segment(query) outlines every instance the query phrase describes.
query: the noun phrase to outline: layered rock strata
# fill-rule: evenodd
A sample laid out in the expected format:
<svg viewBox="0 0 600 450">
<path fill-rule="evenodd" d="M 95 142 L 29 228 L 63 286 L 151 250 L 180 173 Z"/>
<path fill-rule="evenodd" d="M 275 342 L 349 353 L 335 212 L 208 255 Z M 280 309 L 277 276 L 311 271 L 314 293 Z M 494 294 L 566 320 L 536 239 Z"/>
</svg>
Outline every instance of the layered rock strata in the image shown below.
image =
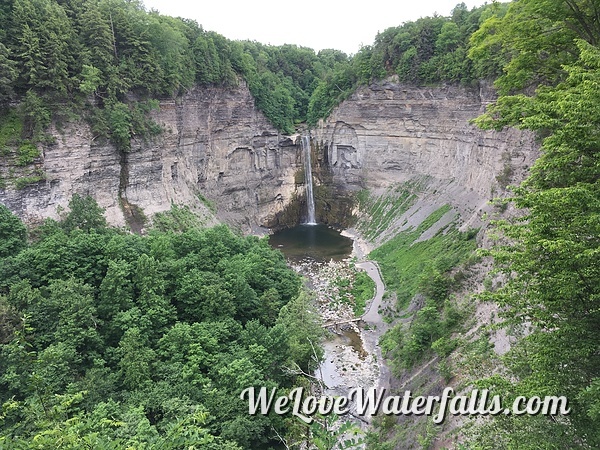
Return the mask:
<svg viewBox="0 0 600 450">
<path fill-rule="evenodd" d="M 358 90 L 335 109 L 327 120 L 321 122 L 314 134 L 314 139 L 321 152 L 320 157 L 329 171 L 332 185 L 351 191 L 367 189 L 376 195 L 384 192 L 392 186 L 413 181 L 425 186 L 419 194 L 419 201 L 398 220 L 406 227 L 411 225 L 411 220 L 417 222 L 437 207 L 449 202 L 462 216 L 464 221 L 474 225 L 491 198 L 502 192 L 508 183 L 519 181 L 537 156 L 537 146 L 532 133 L 511 129 L 500 131 L 483 131 L 470 122 L 480 115 L 494 98 L 493 90 L 485 82 L 473 88 L 450 85 L 431 87 L 413 87 L 388 80 Z"/>
<path fill-rule="evenodd" d="M 294 175 L 302 163 L 300 150 L 293 139 L 279 134 L 254 105 L 254 100 L 244 83 L 235 88 L 197 88 L 174 100 L 161 100 L 159 110 L 153 113 L 153 119 L 165 129 L 161 135 L 148 141 L 133 139 L 130 153 L 119 152 L 112 144 L 95 138 L 86 122 L 73 122 L 51 130 L 57 143 L 45 147 L 37 168 L 45 172 L 46 180 L 17 190 L 9 186 L 0 191 L 0 201 L 28 222 L 36 222 L 46 217 L 56 217 L 58 209 L 66 207 L 73 193 L 92 195 L 106 211 L 107 218 L 113 225 L 128 226 L 138 232 L 141 228 L 140 217 L 151 217 L 154 213 L 170 209 L 172 204 L 188 204 L 208 217 L 210 208 L 216 210 L 216 218 L 248 232 L 261 225 L 280 226 L 278 215 L 301 187 L 296 186 Z"/>
<path fill-rule="evenodd" d="M 95 137 L 86 122 L 72 122 L 50 130 L 56 138 L 56 144 L 45 146 L 37 168 L 45 173 L 45 180 L 18 190 L 9 184 L 0 190 L 0 201 L 28 222 L 37 222 L 46 217 L 56 217 L 59 208 L 66 208 L 73 193 L 92 195 L 107 212 L 107 218 L 113 224 L 141 231 L 146 217 L 169 209 L 172 204 L 186 204 L 207 217 L 207 222 L 224 221 L 248 233 L 262 226 L 275 228 L 291 225 L 301 220 L 305 209 L 303 164 L 299 138 L 280 135 L 256 108 L 247 86 L 243 83 L 233 88 L 197 88 L 174 100 L 163 100 L 152 118 L 165 129 L 161 135 L 148 141 L 133 139 L 131 152 L 122 153 L 111 144 Z M 411 87 L 388 80 L 358 90 L 312 132 L 313 164 L 318 221 L 343 226 L 348 224 L 352 210 L 352 194 L 364 187 L 376 195 L 395 185 L 416 180 L 424 186 L 417 202 L 399 221 L 407 226 L 423 217 L 429 211 L 445 203 L 451 203 L 467 223 L 473 225 L 488 201 L 509 183 L 520 179 L 537 155 L 535 142 L 530 134 L 513 129 L 500 132 L 480 130 L 469 121 L 479 115 L 493 98 L 493 92 L 485 83 L 473 89 L 454 85 L 431 87 Z M 0 161 L 0 170 L 5 176 L 11 169 Z"/>
</svg>

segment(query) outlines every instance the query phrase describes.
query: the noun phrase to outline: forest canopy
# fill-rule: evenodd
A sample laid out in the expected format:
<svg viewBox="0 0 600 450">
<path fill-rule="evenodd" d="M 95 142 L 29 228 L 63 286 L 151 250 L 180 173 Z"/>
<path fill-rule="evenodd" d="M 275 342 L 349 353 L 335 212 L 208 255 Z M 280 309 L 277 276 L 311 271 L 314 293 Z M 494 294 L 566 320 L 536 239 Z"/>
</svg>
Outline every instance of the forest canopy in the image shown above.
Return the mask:
<svg viewBox="0 0 600 450">
<path fill-rule="evenodd" d="M 48 220 L 31 234 L 33 241 L 28 243 L 24 225 L 0 204 L 0 234 L 3 244 L 0 259 L 0 449 L 82 448 L 83 443 L 93 449 L 135 448 L 187 449 L 194 445 L 210 449 L 269 448 L 278 442 L 277 434 L 290 437 L 296 427 L 293 417 L 248 416 L 248 405 L 239 395 L 247 386 L 279 388 L 283 394 L 302 382 L 292 369 L 312 370 L 319 352 L 320 325 L 296 274 L 288 268 L 281 253 L 271 249 L 265 239 L 236 236 L 225 225 L 210 229 L 190 228 L 176 232 L 151 230 L 147 236 L 134 235 L 107 226 L 101 211 L 91 198 L 73 197 L 70 212 L 59 222 Z"/>
<path fill-rule="evenodd" d="M 139 101 L 180 95 L 195 85 L 235 85 L 245 79 L 258 106 L 279 130 L 291 133 L 296 122 L 305 120 L 309 98 L 318 81 L 338 64 L 349 60 L 341 51 L 325 50 L 316 55 L 313 50 L 292 45 L 268 46 L 253 42 L 232 41 L 214 32 L 206 31 L 195 21 L 165 16 L 145 9 L 142 2 L 122 0 L 8 0 L 0 5 L 0 101 L 5 106 L 11 101 L 20 101 L 28 125 L 24 131 L 25 137 L 31 138 L 67 105 L 78 112 L 91 104 L 97 107 L 93 112 L 94 126 L 122 146 L 131 135 L 144 132 L 132 117 L 136 112 L 135 98 Z"/>
<path fill-rule="evenodd" d="M 457 5 L 450 17 L 429 17 L 388 29 L 378 35 L 373 45 L 364 47 L 355 55 L 349 56 L 338 50 L 322 50 L 316 53 L 311 49 L 292 45 L 273 46 L 247 41 L 234 41 L 206 29 L 193 20 L 169 17 L 145 9 L 141 1 L 119 0 L 6 0 L 0 7 L 0 106 L 19 102 L 24 124 L 22 138 L 38 140 L 52 119 L 83 113 L 90 119 L 96 135 L 111 138 L 118 147 L 127 151 L 132 135 L 145 136 L 160 132 L 143 118 L 158 105 L 150 100 L 181 95 L 193 86 L 230 85 L 246 82 L 259 108 L 278 130 L 291 134 L 296 124 L 306 122 L 312 125 L 329 114 L 334 107 L 358 86 L 395 74 L 403 81 L 411 83 L 433 83 L 444 81 L 470 83 L 483 76 L 496 75 L 498 65 L 477 64 L 467 57 L 470 36 L 493 10 L 504 8 L 496 4 L 468 10 L 464 4 Z"/>
</svg>

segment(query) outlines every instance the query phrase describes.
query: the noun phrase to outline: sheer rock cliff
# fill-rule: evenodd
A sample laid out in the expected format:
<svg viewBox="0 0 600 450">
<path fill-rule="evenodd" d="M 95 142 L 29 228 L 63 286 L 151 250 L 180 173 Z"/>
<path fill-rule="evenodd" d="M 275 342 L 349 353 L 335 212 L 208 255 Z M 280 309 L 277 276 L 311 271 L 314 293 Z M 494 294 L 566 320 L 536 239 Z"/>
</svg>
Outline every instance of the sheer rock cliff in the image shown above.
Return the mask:
<svg viewBox="0 0 600 450">
<path fill-rule="evenodd" d="M 28 222 L 37 222 L 46 217 L 56 217 L 58 208 L 66 208 L 73 193 L 92 195 L 105 210 L 110 223 L 139 231 L 143 226 L 143 218 L 171 208 L 171 204 L 186 204 L 207 217 L 207 222 L 215 222 L 209 209 L 217 210 L 216 220 L 224 221 L 248 232 L 261 225 L 279 226 L 278 215 L 296 192 L 295 171 L 302 165 L 300 149 L 291 138 L 279 134 L 254 105 L 254 101 L 246 85 L 242 83 L 236 88 L 197 88 L 174 100 L 161 100 L 159 110 L 152 113 L 153 119 L 164 128 L 163 134 L 149 140 L 133 139 L 130 152 L 120 152 L 111 144 L 94 137 L 88 124 L 82 121 L 63 124 L 60 130 L 55 126 L 50 130 L 57 142 L 42 148 L 43 156 L 36 166 L 45 172 L 45 180 L 19 190 L 9 187 L 0 190 L 0 201 Z"/>
<path fill-rule="evenodd" d="M 28 222 L 38 222 L 46 217 L 56 217 L 59 208 L 66 208 L 73 193 L 92 195 L 106 211 L 109 222 L 139 231 L 145 226 L 145 219 L 176 204 L 186 204 L 206 216 L 207 224 L 223 220 L 247 233 L 261 226 L 278 227 L 294 224 L 301 220 L 305 196 L 300 139 L 279 134 L 257 109 L 246 85 L 242 83 L 236 88 L 197 88 L 176 99 L 160 101 L 160 110 L 152 113 L 154 120 L 164 128 L 163 134 L 149 140 L 134 138 L 129 153 L 120 152 L 112 144 L 94 136 L 88 124 L 75 121 L 50 129 L 57 143 L 42 147 L 42 156 L 35 164 L 46 179 L 17 190 L 10 183 L 0 189 L 0 201 Z M 467 224 L 475 224 L 489 200 L 509 183 L 520 179 L 536 156 L 533 135 L 513 129 L 500 132 L 480 130 L 469 121 L 479 115 L 493 98 L 493 91 L 486 83 L 472 89 L 454 85 L 431 87 L 411 87 L 388 80 L 360 88 L 312 132 L 313 160 L 318 221 L 346 226 L 353 209 L 353 194 L 362 188 L 378 194 L 397 184 L 416 180 L 425 187 L 419 195 L 421 201 L 405 214 L 399 223 L 410 224 L 441 204 L 451 203 Z M 6 161 L 0 161 L 0 171 L 5 177 L 11 170 Z M 390 235 L 399 227 L 391 226 Z"/>
<path fill-rule="evenodd" d="M 434 210 L 446 203 L 451 204 L 461 216 L 466 225 L 479 225 L 482 212 L 489 209 L 488 201 L 505 190 L 507 184 L 519 182 L 537 156 L 537 145 L 531 133 L 513 129 L 499 131 L 483 131 L 469 121 L 484 112 L 485 108 L 494 98 L 494 92 L 486 82 L 472 88 L 453 85 L 445 85 L 433 87 L 413 87 L 389 80 L 366 87 L 361 87 L 348 99 L 335 108 L 329 118 L 321 123 L 313 134 L 319 160 L 328 176 L 317 180 L 325 184 L 330 183 L 338 189 L 342 187 L 346 193 L 366 189 L 377 195 L 403 183 L 420 184 L 419 201 L 398 219 L 398 229 L 417 224 Z M 321 208 L 331 199 L 323 198 L 320 203 Z M 380 241 L 393 234 L 392 228 Z"/>
</svg>

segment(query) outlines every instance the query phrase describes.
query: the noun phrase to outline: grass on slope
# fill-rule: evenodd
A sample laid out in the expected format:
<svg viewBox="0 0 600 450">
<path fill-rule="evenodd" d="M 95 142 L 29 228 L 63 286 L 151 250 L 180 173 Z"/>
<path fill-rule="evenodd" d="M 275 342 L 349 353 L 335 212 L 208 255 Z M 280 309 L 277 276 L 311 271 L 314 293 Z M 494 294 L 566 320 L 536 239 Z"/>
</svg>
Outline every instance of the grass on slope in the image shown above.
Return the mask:
<svg viewBox="0 0 600 450">
<path fill-rule="evenodd" d="M 369 257 L 379 262 L 383 278 L 387 287 L 397 293 L 398 301 L 398 307 L 406 306 L 412 297 L 421 290 L 430 288 L 429 284 L 434 283 L 434 279 L 428 280 L 429 275 L 437 273 L 443 274 L 465 261 L 476 247 L 475 234 L 471 232 L 461 233 L 451 224 L 441 230 L 434 236 L 427 240 L 415 242 L 422 233 L 428 230 L 450 209 L 450 205 L 445 205 L 434 212 L 429 216 L 415 229 L 402 232 L 373 251 Z"/>
<path fill-rule="evenodd" d="M 368 219 L 358 224 L 358 228 L 368 240 L 373 240 L 384 231 L 388 229 L 391 223 L 405 212 L 413 205 L 417 198 L 416 194 L 421 188 L 420 183 L 410 182 L 405 182 L 394 188 L 389 189 L 386 193 L 378 197 L 372 197 L 367 190 L 361 191 L 358 196 L 359 207 L 365 214 Z"/>
</svg>

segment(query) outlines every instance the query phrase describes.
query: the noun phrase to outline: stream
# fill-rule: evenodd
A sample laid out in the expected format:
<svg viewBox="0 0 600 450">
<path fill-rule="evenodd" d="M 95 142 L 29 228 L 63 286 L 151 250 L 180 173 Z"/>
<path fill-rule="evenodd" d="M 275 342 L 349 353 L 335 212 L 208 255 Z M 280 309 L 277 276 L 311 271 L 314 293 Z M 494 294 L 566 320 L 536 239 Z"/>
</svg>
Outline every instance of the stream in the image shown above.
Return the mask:
<svg viewBox="0 0 600 450">
<path fill-rule="evenodd" d="M 382 363 L 381 351 L 378 345 L 379 338 L 387 327 L 378 312 L 383 299 L 384 285 L 376 263 L 364 260 L 365 251 L 359 247 L 358 241 L 324 225 L 301 225 L 270 235 L 270 244 L 283 252 L 291 266 L 306 278 L 309 286 L 316 296 L 317 307 L 324 323 L 347 321 L 355 318 L 354 312 L 349 304 L 341 300 L 344 292 L 339 281 L 351 277 L 355 269 L 364 270 L 375 282 L 376 292 L 372 301 L 368 303 L 360 327 L 355 321 L 331 327 L 324 344 L 324 360 L 314 375 L 322 380 L 325 387 L 323 394 L 327 395 L 346 396 L 351 389 L 356 388 L 387 387 L 389 373 Z M 368 417 L 354 417 L 363 429 L 369 421 Z"/>
</svg>

